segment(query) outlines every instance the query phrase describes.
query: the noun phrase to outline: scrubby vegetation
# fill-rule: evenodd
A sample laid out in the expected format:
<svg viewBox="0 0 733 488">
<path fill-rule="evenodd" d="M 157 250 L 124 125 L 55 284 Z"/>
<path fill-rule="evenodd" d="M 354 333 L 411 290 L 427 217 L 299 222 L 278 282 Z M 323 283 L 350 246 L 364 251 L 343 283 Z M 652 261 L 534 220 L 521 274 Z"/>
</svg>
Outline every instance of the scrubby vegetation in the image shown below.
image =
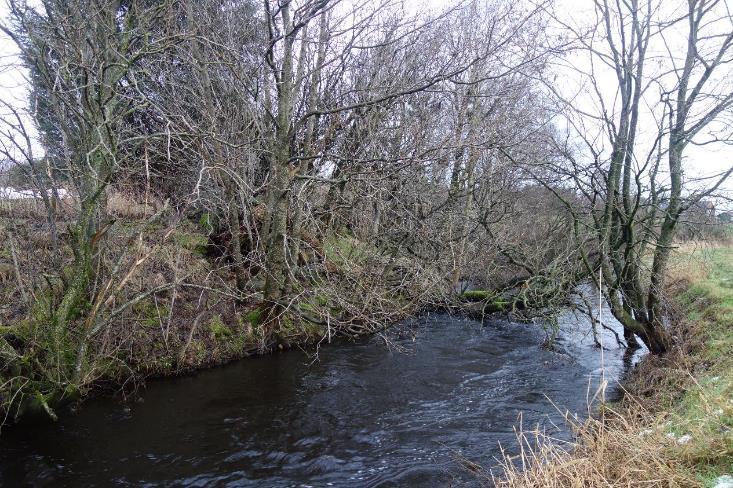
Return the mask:
<svg viewBox="0 0 733 488">
<path fill-rule="evenodd" d="M 73 280 L 73 254 L 68 234 L 60 234 L 58 259 L 62 261 L 63 274 L 56 274 L 52 262 L 39 260 L 38 238 L 49 238 L 40 230 L 35 232 L 37 217 L 29 212 L 22 218 L 16 208 L 13 219 L 0 219 L 0 232 L 10 233 L 3 250 L 1 291 L 8 299 L 2 306 L 2 382 L 6 412 L 12 419 L 36 410 L 55 417 L 54 409 L 63 403 L 79 400 L 99 386 L 133 385 L 148 376 L 175 374 L 255 354 L 371 332 L 417 312 L 421 307 L 442 302 L 433 281 L 441 279 L 407 258 L 395 259 L 347 234 L 329 236 L 305 273 L 294 282 L 286 305 L 275 310 L 265 300 L 256 280 L 238 294 L 232 270 L 221 262 L 204 224 L 175 216 L 165 206 L 145 220 L 124 210 L 136 208 L 134 202 L 116 193 L 112 197 L 119 207 L 110 214 L 117 220 L 105 233 L 105 249 L 97 264 L 106 270 L 104 280 L 95 284 L 91 301 L 76 301 L 64 327 L 58 327 L 57 313 L 65 283 Z"/>
<path fill-rule="evenodd" d="M 11 1 L 0 28 L 17 49 L 18 61 L 29 80 L 27 103 L 2 102 L 0 181 L 11 188 L 0 197 L 0 272 L 3 300 L 0 310 L 0 412 L 12 419 L 36 409 L 55 417 L 57 406 L 83 398 L 101 386 L 127 387 L 150 375 L 172 374 L 257 353 L 371 333 L 427 307 L 462 306 L 457 290 L 463 281 L 502 293 L 526 292 L 536 274 L 549 279 L 581 266 L 562 262 L 574 253 L 572 240 L 563 230 L 571 215 L 555 196 L 496 148 L 502 145 L 530 153 L 536 134 L 550 134 L 526 102 L 539 96 L 539 87 L 519 73 L 542 73 L 550 45 L 525 46 L 543 38 L 542 9 L 476 2 L 469 7 L 409 16 L 396 4 L 367 2 L 353 8 L 337 1 L 271 2 L 168 1 L 164 2 L 53 0 L 43 3 Z M 537 221 L 536 206 L 543 205 L 543 219 L 520 236 L 511 229 Z M 482 305 L 482 312 L 508 310 L 503 300 Z M 526 237 L 553 242 L 537 253 Z M 459 57 L 448 46 L 464 46 Z"/>
</svg>

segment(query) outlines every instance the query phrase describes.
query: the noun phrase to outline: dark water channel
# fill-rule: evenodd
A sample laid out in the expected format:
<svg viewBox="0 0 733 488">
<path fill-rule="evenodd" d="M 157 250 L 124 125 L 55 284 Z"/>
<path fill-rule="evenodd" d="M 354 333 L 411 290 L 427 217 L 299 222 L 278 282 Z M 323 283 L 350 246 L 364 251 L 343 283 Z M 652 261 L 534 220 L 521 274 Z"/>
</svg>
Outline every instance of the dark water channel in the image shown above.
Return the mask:
<svg viewBox="0 0 733 488">
<path fill-rule="evenodd" d="M 562 426 L 561 416 L 546 397 L 568 410 L 585 414 L 589 377 L 597 377 L 601 358 L 590 337 L 573 327 L 573 317 L 565 317 L 556 352 L 539 347 L 545 336 L 542 327 L 496 320 L 483 325 L 471 320 L 435 314 L 392 328 L 387 335 L 398 348 L 386 346 L 383 339 L 375 336 L 357 342 L 321 347 L 317 359 L 310 353 L 292 351 L 243 361 L 192 376 L 152 382 L 140 393 L 144 401 L 126 405 L 112 398 L 89 402 L 75 415 L 65 415 L 57 424 L 23 425 L 5 429 L 0 439 L 0 485 L 5 486 L 381 486 L 461 486 L 472 479 L 455 460 L 459 455 L 486 466 L 495 464 L 499 442 L 511 450 L 515 441 L 513 431 L 521 411 L 524 425 Z M 604 339 L 611 350 L 605 352 L 606 376 L 612 382 L 624 369 L 623 353 L 606 333 Z"/>
</svg>

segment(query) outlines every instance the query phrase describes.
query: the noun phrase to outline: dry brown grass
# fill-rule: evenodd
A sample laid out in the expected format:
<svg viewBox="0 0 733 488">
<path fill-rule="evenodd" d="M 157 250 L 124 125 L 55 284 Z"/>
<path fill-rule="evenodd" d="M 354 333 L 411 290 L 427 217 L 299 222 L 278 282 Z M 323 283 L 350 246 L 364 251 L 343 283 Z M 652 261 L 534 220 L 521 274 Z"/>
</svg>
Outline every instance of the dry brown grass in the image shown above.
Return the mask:
<svg viewBox="0 0 733 488">
<path fill-rule="evenodd" d="M 703 422 L 691 423 L 681 414 L 664 410 L 692 391 L 704 396 L 703 389 L 697 385 L 691 374 L 681 369 L 680 363 L 667 368 L 656 358 L 636 372 L 637 380 L 631 387 L 643 386 L 638 398 L 627 393 L 622 403 L 615 408 L 604 407 L 602 414 L 583 420 L 566 416 L 566 421 L 574 437 L 573 442 L 560 441 L 539 430 L 516 430 L 520 453 L 514 457 L 506 454 L 494 471 L 481 473 L 484 484 L 503 488 L 653 487 L 660 488 L 707 486 L 699 474 L 699 467 L 709 461 L 713 451 L 719 451 L 726 455 L 725 437 L 710 436 L 710 420 L 720 411 L 720 402 L 710 401 Z M 713 428 L 717 430 L 726 428 L 722 418 Z"/>
<path fill-rule="evenodd" d="M 602 416 L 581 421 L 570 418 L 566 418 L 575 433 L 576 442 L 562 443 L 540 431 L 518 432 L 517 436 L 521 449 L 520 455 L 513 457 L 505 456 L 499 467 L 500 476 L 490 473 L 484 477 L 485 481 L 501 488 L 570 488 L 593 487 L 691 487 L 700 485 L 693 475 L 687 472 L 682 461 L 669 453 L 679 448 L 679 439 L 667 433 L 668 420 L 665 414 L 654 415 L 638 406 L 620 413 L 606 407 Z"/>
<path fill-rule="evenodd" d="M 42 198 L 4 199 L 0 198 L 0 218 L 17 219 L 36 221 L 45 221 L 47 213 Z M 51 203 L 54 205 L 57 219 L 62 220 L 67 219 L 76 214 L 77 202 L 71 194 L 67 193 L 57 201 Z"/>
<path fill-rule="evenodd" d="M 42 220 L 46 215 L 43 203 L 40 199 L 30 199 L 4 200 L 0 199 L 0 217 L 7 218 L 20 218 Z"/>
<path fill-rule="evenodd" d="M 146 203 L 144 196 L 137 196 L 124 190 L 110 189 L 107 195 L 107 210 L 109 214 L 115 217 L 128 220 L 136 220 L 149 218 L 163 206 L 163 202 L 157 198 L 149 196 Z M 0 199 L 0 218 L 16 218 L 42 221 L 47 216 L 43 201 L 39 198 L 28 198 L 13 200 Z M 75 217 L 78 207 L 78 201 L 70 194 L 60 200 L 57 215 L 61 220 Z"/>
<path fill-rule="evenodd" d="M 107 210 L 109 214 L 118 218 L 133 220 L 150 218 L 155 212 L 161 208 L 163 204 L 159 199 L 148 197 L 147 202 L 144 197 L 139 198 L 128 192 L 116 190 L 109 192 L 107 199 Z"/>
<path fill-rule="evenodd" d="M 675 295 L 678 290 L 676 287 L 681 286 L 688 286 L 689 284 L 706 280 L 710 272 L 710 269 L 713 263 L 705 259 L 705 255 L 712 251 L 722 249 L 733 247 L 733 240 L 691 240 L 682 242 L 676 244 L 676 248 L 668 267 L 667 276 L 670 295 Z M 695 257 L 691 263 L 691 256 Z"/>
</svg>

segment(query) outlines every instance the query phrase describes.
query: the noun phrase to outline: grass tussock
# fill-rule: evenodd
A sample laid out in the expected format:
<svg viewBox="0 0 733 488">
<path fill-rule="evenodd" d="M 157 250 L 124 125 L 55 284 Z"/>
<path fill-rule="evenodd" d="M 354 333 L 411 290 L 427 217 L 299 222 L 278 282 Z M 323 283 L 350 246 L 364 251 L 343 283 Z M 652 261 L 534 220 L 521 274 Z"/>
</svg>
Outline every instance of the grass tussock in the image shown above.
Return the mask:
<svg viewBox="0 0 733 488">
<path fill-rule="evenodd" d="M 156 198 L 149 196 L 144 198 L 122 191 L 111 191 L 107 197 L 107 210 L 109 214 L 117 218 L 132 220 L 146 219 L 152 216 L 163 206 L 163 202 Z"/>
<path fill-rule="evenodd" d="M 699 244 L 680 247 L 669 273 L 669 305 L 675 319 L 671 327 L 676 340 L 674 349 L 663 357 L 647 357 L 637 367 L 624 387 L 628 391 L 623 400 L 610 406 L 603 406 L 597 417 L 581 421 L 568 417 L 568 422 L 575 435 L 573 442 L 561 442 L 539 431 L 518 431 L 518 439 L 522 449 L 517 456 L 506 455 L 494 472 L 484 473 L 483 480 L 502 488 L 537 487 L 565 488 L 586 487 L 713 487 L 733 473 L 733 245 L 705 245 Z"/>
<path fill-rule="evenodd" d="M 505 456 L 498 471 L 503 475 L 498 477 L 490 473 L 484 479 L 502 488 L 526 487 L 531 488 L 569 488 L 621 486 L 686 487 L 696 485 L 696 478 L 686 468 L 683 461 L 668 452 L 680 449 L 679 439 L 667 433 L 669 421 L 664 414 L 655 415 L 638 407 L 634 409 L 618 412 L 612 409 L 605 409 L 603 416 L 582 421 L 568 417 L 567 421 L 575 432 L 575 443 L 564 443 L 540 431 L 523 432 L 519 430 L 517 436 L 522 451 L 516 456 Z"/>
</svg>

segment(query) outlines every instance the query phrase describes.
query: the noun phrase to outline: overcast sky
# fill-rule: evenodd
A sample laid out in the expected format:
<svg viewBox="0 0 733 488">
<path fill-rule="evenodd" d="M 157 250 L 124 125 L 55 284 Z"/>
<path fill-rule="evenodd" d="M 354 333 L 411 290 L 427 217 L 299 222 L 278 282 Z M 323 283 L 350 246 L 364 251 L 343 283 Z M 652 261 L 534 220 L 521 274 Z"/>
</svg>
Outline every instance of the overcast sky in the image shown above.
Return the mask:
<svg viewBox="0 0 733 488">
<path fill-rule="evenodd" d="M 733 166 L 733 144 L 716 143 L 702 146 L 690 145 L 685 150 L 685 173 L 688 179 L 710 177 L 721 173 Z M 676 61 L 678 65 L 682 65 L 681 58 L 685 52 L 687 31 L 685 23 L 680 23 L 678 29 L 666 31 L 664 43 L 658 36 L 653 39 L 649 48 L 646 75 L 655 69 L 654 57 L 660 57 L 665 67 L 669 65 L 670 51 L 673 56 L 680 56 Z M 576 25 L 591 22 L 594 18 L 594 0 L 556 0 L 559 13 L 564 16 L 563 20 L 571 22 Z M 641 142 L 637 149 L 640 157 L 645 151 L 645 140 L 649 143 L 656 135 L 657 125 L 647 112 L 645 117 L 643 113 L 639 129 Z M 600 84 L 604 87 L 602 91 L 607 103 L 611 102 L 616 92 L 617 84 L 615 76 L 612 71 L 606 71 L 600 78 Z M 687 0 L 663 0 L 662 7 L 667 18 L 684 13 L 687 8 Z M 718 80 L 712 79 L 707 86 L 718 85 L 727 86 L 726 90 L 733 90 L 733 71 L 729 68 L 725 71 L 719 71 Z M 720 123 L 710 125 L 710 129 L 730 135 L 733 110 L 720 117 Z M 561 85 L 572 91 L 578 81 L 569 70 L 564 70 L 565 77 Z M 659 105 L 659 90 L 650 89 L 645 95 L 648 105 Z M 723 30 L 728 33 L 733 25 L 728 21 L 715 25 L 716 34 Z M 733 178 L 725 183 L 725 193 L 733 198 Z M 578 100 L 579 105 L 592 106 L 594 97 L 585 98 L 581 96 Z M 587 60 L 572 56 L 569 61 L 581 66 L 587 66 Z M 675 80 L 667 76 L 665 85 L 668 89 L 673 88 Z M 733 8 L 733 0 L 724 0 L 729 10 Z M 709 140 L 705 133 L 698 140 Z"/>
<path fill-rule="evenodd" d="M 0 34 L 0 96 L 5 101 L 10 101 L 19 107 L 26 107 L 27 83 L 24 71 L 18 66 L 17 50 L 12 42 L 4 34 Z M 703 146 L 689 146 L 686 153 L 685 167 L 686 175 L 691 178 L 713 175 L 721 172 L 733 165 L 733 145 L 715 144 Z M 557 0 L 558 12 L 568 16 L 568 20 L 578 23 L 586 22 L 592 18 L 593 0 Z M 450 4 L 450 0 L 407 0 L 408 8 L 418 10 L 427 8 L 438 10 Z M 579 80 L 573 78 L 569 71 L 560 71 L 561 86 L 565 86 L 567 90 L 573 90 Z M 608 96 L 612 98 L 614 91 L 614 77 L 610 73 L 606 81 Z M 0 22 L 7 19 L 7 6 L 4 0 L 0 0 Z M 675 8 L 684 0 L 664 0 L 666 7 Z M 657 129 L 651 124 L 642 124 L 642 132 L 653 132 Z M 725 186 L 726 192 L 733 198 L 733 181 L 728 181 Z M 581 96 L 577 103 L 588 104 L 593 102 Z M 570 63 L 581 63 L 584 61 L 571 58 Z M 733 0 L 725 0 L 730 2 L 733 9 Z"/>
</svg>

